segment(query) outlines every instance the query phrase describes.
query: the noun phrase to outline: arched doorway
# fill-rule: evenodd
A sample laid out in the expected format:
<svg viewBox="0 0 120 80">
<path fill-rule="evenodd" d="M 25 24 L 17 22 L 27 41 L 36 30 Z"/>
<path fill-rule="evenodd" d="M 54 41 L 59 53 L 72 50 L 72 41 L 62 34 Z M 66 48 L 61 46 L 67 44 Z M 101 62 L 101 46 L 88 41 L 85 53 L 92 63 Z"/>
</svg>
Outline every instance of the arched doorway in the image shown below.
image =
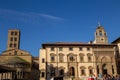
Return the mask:
<svg viewBox="0 0 120 80">
<path fill-rule="evenodd" d="M 103 64 L 102 67 L 102 74 L 107 74 L 107 68 L 106 64 Z"/>
<path fill-rule="evenodd" d="M 74 67 L 70 67 L 70 71 L 69 69 L 70 73 L 70 76 L 75 76 L 75 71 Z"/>
<path fill-rule="evenodd" d="M 59 72 L 60 75 L 64 75 L 64 69 L 61 69 Z"/>
</svg>

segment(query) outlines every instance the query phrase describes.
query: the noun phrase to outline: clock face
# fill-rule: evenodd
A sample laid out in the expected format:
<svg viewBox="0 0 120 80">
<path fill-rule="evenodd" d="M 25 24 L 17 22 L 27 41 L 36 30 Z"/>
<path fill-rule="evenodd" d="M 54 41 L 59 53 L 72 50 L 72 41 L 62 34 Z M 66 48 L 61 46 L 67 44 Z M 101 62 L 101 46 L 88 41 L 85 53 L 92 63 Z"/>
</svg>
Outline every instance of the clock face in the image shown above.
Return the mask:
<svg viewBox="0 0 120 80">
<path fill-rule="evenodd" d="M 102 43 L 104 40 L 104 38 L 101 38 Z"/>
</svg>

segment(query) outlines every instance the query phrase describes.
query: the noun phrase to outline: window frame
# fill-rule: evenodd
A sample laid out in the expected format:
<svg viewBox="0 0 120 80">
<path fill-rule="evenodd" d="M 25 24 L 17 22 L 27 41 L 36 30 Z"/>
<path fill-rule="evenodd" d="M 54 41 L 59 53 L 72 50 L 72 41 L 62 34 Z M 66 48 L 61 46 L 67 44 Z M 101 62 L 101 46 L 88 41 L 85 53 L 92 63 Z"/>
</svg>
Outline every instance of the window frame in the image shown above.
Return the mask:
<svg viewBox="0 0 120 80">
<path fill-rule="evenodd" d="M 79 47 L 79 51 L 83 51 L 83 48 L 81 47 Z"/>
<path fill-rule="evenodd" d="M 73 51 L 73 47 L 69 47 L 69 51 Z"/>
<path fill-rule="evenodd" d="M 17 47 L 17 44 L 15 42 L 14 47 Z"/>
<path fill-rule="evenodd" d="M 90 47 L 87 47 L 87 51 L 90 51 Z"/>
<path fill-rule="evenodd" d="M 43 57 L 42 59 L 42 63 L 45 63 L 45 59 Z"/>
<path fill-rule="evenodd" d="M 9 46 L 11 49 L 13 46 L 13 44 L 11 42 Z"/>
<path fill-rule="evenodd" d="M 13 37 L 12 38 L 11 36 L 10 41 L 13 41 Z"/>
<path fill-rule="evenodd" d="M 85 69 L 81 69 L 81 75 L 85 75 Z"/>
</svg>

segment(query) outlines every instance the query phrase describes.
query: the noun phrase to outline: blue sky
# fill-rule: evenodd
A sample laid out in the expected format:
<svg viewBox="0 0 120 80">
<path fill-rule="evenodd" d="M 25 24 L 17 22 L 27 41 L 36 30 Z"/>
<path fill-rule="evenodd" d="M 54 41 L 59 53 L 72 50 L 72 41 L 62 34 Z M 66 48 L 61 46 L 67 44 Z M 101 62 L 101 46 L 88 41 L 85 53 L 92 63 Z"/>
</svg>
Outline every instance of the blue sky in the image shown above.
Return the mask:
<svg viewBox="0 0 120 80">
<path fill-rule="evenodd" d="M 7 46 L 8 29 L 19 29 L 21 32 L 20 49 L 25 50 L 29 52 L 34 56 L 38 56 L 39 54 L 39 49 L 41 48 L 41 44 L 43 43 L 52 42 L 87 42 L 93 40 L 94 40 L 94 33 L 99 22 L 101 23 L 108 35 L 109 43 L 111 42 L 120 36 L 120 4 L 120 0 L 0 0 L 0 54 L 1 52 L 6 50 Z"/>
</svg>

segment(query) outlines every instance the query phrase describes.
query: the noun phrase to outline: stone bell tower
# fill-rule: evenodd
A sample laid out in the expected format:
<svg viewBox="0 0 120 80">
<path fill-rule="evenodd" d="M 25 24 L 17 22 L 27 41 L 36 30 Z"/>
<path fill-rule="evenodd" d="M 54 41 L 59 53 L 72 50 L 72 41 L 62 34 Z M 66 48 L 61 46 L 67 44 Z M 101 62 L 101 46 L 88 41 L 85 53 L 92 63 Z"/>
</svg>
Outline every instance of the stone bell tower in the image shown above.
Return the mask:
<svg viewBox="0 0 120 80">
<path fill-rule="evenodd" d="M 11 29 L 13 30 L 9 30 L 8 35 L 8 41 L 7 46 L 7 50 L 14 49 L 19 49 L 19 47 L 20 43 L 19 45 L 20 39 L 20 31 L 15 29 Z"/>
<path fill-rule="evenodd" d="M 105 31 L 103 26 L 99 25 L 96 29 L 95 35 L 95 39 L 94 43 L 99 44 L 108 44 L 108 40 L 107 33 Z"/>
</svg>

